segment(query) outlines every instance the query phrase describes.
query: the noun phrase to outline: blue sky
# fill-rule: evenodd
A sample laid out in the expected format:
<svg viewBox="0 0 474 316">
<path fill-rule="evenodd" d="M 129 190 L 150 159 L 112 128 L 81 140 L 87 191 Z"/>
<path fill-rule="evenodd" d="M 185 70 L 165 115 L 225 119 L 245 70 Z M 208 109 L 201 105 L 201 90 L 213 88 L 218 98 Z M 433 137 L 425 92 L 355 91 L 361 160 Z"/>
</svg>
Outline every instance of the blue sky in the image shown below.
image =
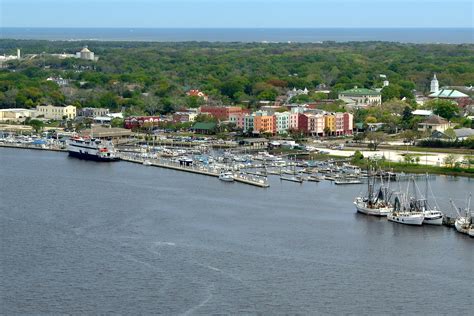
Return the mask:
<svg viewBox="0 0 474 316">
<path fill-rule="evenodd" d="M 474 2 L 465 0 L 316 0 L 106 0 L 0 0 L 0 26 L 5 27 L 179 27 L 247 27 L 251 28 L 290 27 L 474 27 Z"/>
</svg>

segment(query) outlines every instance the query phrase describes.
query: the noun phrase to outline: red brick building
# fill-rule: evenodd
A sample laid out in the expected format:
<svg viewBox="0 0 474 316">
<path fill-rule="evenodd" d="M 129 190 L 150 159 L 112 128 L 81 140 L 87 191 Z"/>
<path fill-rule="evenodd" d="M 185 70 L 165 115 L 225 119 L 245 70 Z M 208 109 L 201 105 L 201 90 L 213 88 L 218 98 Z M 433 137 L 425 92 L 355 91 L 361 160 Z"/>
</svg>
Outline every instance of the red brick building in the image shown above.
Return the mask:
<svg viewBox="0 0 474 316">
<path fill-rule="evenodd" d="M 230 115 L 233 114 L 239 114 L 243 113 L 243 112 L 242 108 L 233 106 L 222 107 L 216 106 L 203 106 L 199 109 L 201 113 L 206 113 L 213 116 L 219 120 L 224 121 L 230 120 L 229 119 Z"/>
</svg>

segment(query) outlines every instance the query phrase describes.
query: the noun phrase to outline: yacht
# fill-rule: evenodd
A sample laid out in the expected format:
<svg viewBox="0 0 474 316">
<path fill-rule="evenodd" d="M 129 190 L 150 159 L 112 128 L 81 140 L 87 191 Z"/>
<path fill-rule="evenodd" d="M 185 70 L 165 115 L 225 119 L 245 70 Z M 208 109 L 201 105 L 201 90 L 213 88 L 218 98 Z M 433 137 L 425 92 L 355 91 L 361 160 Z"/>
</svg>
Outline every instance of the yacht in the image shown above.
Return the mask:
<svg viewBox="0 0 474 316">
<path fill-rule="evenodd" d="M 77 137 L 70 138 L 67 144 L 67 149 L 70 156 L 75 157 L 80 159 L 109 162 L 107 161 L 115 161 L 119 159 L 114 148 L 113 144 L 109 141 L 105 141 L 98 139 L 86 137 Z"/>
<path fill-rule="evenodd" d="M 219 180 L 226 182 L 233 182 L 235 180 L 234 177 L 233 173 L 229 171 L 221 171 L 221 173 L 219 175 Z"/>
</svg>

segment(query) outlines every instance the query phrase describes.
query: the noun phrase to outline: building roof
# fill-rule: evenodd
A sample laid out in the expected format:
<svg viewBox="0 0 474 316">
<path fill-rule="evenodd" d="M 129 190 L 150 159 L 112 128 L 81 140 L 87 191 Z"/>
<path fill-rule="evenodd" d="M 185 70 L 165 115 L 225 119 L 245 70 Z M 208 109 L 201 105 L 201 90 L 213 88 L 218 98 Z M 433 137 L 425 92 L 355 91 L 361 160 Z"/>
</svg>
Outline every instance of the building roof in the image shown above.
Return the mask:
<svg viewBox="0 0 474 316">
<path fill-rule="evenodd" d="M 434 125 L 439 124 L 437 125 L 447 124 L 448 122 L 443 118 L 437 115 L 430 115 L 426 120 L 421 123 L 425 124 L 429 124 Z"/>
<path fill-rule="evenodd" d="M 457 90 L 447 89 L 442 89 L 438 91 L 430 94 L 429 97 L 440 98 L 464 98 L 469 96 Z"/>
<path fill-rule="evenodd" d="M 474 129 L 470 128 L 462 128 L 458 129 L 454 129 L 454 131 L 456 135 L 457 138 L 462 138 L 472 136 L 474 135 Z"/>
<path fill-rule="evenodd" d="M 210 130 L 214 129 L 217 125 L 215 122 L 196 122 L 192 127 L 193 130 Z"/>
<path fill-rule="evenodd" d="M 351 89 L 340 92 L 340 94 L 354 95 L 359 96 L 359 95 L 362 96 L 366 95 L 379 96 L 381 95 L 381 93 L 371 89 L 362 88 L 354 87 L 355 88 Z"/>
<path fill-rule="evenodd" d="M 131 135 L 131 130 L 122 128 L 110 128 L 98 127 L 94 127 L 93 130 L 93 136 L 97 138 L 119 137 L 127 136 Z M 80 134 L 87 135 L 91 135 L 91 129 L 86 129 Z"/>
<path fill-rule="evenodd" d="M 426 116 L 430 116 L 434 113 L 430 110 L 421 110 L 419 109 L 412 112 L 413 115 Z"/>
<path fill-rule="evenodd" d="M 87 52 L 91 52 L 87 47 L 87 46 L 83 48 L 80 52 L 87 53 Z"/>
</svg>

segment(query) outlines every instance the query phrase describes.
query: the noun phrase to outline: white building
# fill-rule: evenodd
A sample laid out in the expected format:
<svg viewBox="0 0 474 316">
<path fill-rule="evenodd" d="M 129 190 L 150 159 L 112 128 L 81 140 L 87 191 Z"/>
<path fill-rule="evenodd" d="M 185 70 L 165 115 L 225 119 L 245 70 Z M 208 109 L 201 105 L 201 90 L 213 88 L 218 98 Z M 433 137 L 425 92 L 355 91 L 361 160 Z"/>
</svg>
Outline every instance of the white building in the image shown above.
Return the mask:
<svg viewBox="0 0 474 316">
<path fill-rule="evenodd" d="M 58 120 L 62 120 L 63 118 L 72 119 L 76 118 L 76 107 L 71 105 L 65 106 L 42 105 L 38 105 L 37 108 L 38 115 L 42 115 L 44 118 L 49 119 Z"/>
<path fill-rule="evenodd" d="M 8 122 L 6 121 L 15 122 L 21 122 L 25 120 L 27 118 L 31 118 L 36 116 L 37 111 L 35 110 L 26 109 L 20 108 L 11 108 L 9 109 L 0 109 L 0 122 Z"/>
<path fill-rule="evenodd" d="M 275 115 L 276 129 L 276 133 L 280 134 L 287 133 L 287 132 L 290 128 L 290 117 L 291 113 L 289 112 L 284 112 L 280 113 L 278 112 L 273 115 Z"/>
<path fill-rule="evenodd" d="M 430 92 L 433 93 L 437 93 L 439 90 L 439 83 L 437 79 L 436 74 L 434 74 L 433 79 L 431 81 L 430 88 Z"/>
<path fill-rule="evenodd" d="M 94 56 L 94 52 L 90 51 L 86 45 L 81 51 L 76 53 L 76 58 L 78 58 L 86 60 L 97 61 L 98 59 L 98 58 Z"/>
<path fill-rule="evenodd" d="M 370 89 L 363 88 L 359 88 L 356 86 L 352 89 L 346 90 L 339 93 L 338 99 L 342 100 L 347 103 L 352 104 L 357 107 L 363 107 L 371 105 L 380 105 L 382 102 L 381 93 L 377 91 Z"/>
</svg>

